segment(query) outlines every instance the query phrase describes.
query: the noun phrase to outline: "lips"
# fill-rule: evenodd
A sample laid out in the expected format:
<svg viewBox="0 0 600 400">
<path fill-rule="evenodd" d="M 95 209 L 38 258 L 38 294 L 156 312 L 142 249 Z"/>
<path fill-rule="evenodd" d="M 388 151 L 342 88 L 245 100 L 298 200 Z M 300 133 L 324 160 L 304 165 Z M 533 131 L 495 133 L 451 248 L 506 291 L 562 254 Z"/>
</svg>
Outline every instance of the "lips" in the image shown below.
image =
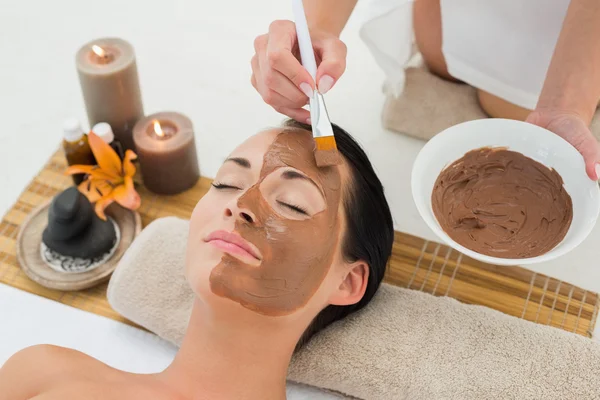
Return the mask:
<svg viewBox="0 0 600 400">
<path fill-rule="evenodd" d="M 221 230 L 217 231 L 214 231 L 205 238 L 205 242 L 211 243 L 222 250 L 238 258 L 249 259 L 253 259 L 254 262 L 262 260 L 262 256 L 256 247 L 244 239 L 238 234 Z"/>
</svg>

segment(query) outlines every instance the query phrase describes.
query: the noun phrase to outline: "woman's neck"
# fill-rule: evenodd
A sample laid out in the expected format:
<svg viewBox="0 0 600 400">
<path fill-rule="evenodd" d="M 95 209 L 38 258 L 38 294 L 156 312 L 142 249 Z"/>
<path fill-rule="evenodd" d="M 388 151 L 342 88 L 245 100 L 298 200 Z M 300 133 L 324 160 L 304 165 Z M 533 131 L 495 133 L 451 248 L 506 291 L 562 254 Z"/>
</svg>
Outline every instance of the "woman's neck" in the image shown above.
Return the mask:
<svg viewBox="0 0 600 400">
<path fill-rule="evenodd" d="M 268 326 L 230 318 L 223 320 L 217 320 L 200 301 L 195 301 L 190 322 L 181 346 L 173 362 L 160 376 L 164 382 L 186 398 L 197 400 L 245 399 L 276 400 L 285 399 L 287 370 L 295 344 L 295 335 L 285 335 L 280 326 L 276 335 Z"/>
</svg>

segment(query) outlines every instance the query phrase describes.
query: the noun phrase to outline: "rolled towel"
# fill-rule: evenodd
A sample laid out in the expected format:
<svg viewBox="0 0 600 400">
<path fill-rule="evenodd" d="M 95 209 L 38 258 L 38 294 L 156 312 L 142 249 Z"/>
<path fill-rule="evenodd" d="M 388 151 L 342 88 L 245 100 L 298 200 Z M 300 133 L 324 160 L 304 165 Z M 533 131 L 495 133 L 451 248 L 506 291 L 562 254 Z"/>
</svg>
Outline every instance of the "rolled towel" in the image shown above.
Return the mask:
<svg viewBox="0 0 600 400">
<path fill-rule="evenodd" d="M 289 380 L 338 392 L 361 399 L 578 399 L 600 399 L 600 345 L 579 335 L 516 318 L 485 307 L 463 304 L 451 298 L 440 297 L 383 284 L 377 295 L 365 309 L 334 324 L 316 336 L 293 358 L 289 371 Z M 170 217 L 156 220 L 144 229 L 121 260 L 111 279 L 108 290 L 108 299 L 113 308 L 125 317 L 177 345 L 181 343 L 191 311 L 193 295 L 184 278 L 184 257 L 189 224 L 186 220 Z"/>
<path fill-rule="evenodd" d="M 403 89 L 398 96 L 388 94 L 382 113 L 383 126 L 387 129 L 408 135 L 423 140 L 429 140 L 438 133 L 450 127 L 459 123 L 488 117 L 480 106 L 477 97 L 476 89 L 469 85 L 447 81 L 429 72 L 426 67 L 421 64 L 406 69 Z M 597 109 L 591 123 L 590 128 L 595 137 L 600 141 L 600 109 Z"/>
</svg>

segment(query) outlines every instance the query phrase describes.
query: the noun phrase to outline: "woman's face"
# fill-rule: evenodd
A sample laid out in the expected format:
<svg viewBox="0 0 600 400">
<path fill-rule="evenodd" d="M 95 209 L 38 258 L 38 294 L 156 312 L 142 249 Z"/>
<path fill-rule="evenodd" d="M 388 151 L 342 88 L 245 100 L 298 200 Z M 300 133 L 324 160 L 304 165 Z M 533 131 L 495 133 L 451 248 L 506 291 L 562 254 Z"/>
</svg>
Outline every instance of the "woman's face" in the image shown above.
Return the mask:
<svg viewBox="0 0 600 400">
<path fill-rule="evenodd" d="M 195 293 L 205 301 L 225 300 L 230 304 L 238 304 L 249 310 L 268 316 L 285 316 L 305 307 L 313 300 L 326 304 L 328 288 L 339 286 L 340 282 L 331 276 L 340 276 L 341 268 L 340 240 L 343 224 L 342 194 L 347 174 L 345 165 L 323 168 L 317 168 L 314 157 L 314 141 L 309 131 L 273 129 L 257 134 L 238 147 L 222 165 L 209 191 L 198 203 L 192 215 L 186 259 L 186 276 Z"/>
</svg>

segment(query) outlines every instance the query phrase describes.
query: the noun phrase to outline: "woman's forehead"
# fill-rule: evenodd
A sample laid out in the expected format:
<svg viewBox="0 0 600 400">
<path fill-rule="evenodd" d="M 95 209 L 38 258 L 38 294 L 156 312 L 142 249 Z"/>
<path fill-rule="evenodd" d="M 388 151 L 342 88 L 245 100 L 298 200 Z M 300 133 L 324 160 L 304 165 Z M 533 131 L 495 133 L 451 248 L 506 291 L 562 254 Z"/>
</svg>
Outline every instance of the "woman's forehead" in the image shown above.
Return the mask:
<svg viewBox="0 0 600 400">
<path fill-rule="evenodd" d="M 232 151 L 228 158 L 243 158 L 249 161 L 253 169 L 260 169 L 263 164 L 265 154 L 269 151 L 275 150 L 277 146 L 273 146 L 275 142 L 281 134 L 286 134 L 297 135 L 299 141 L 304 142 L 306 147 L 312 145 L 311 140 L 312 136 L 310 132 L 302 129 L 287 129 L 279 127 L 279 128 L 266 129 L 250 137 Z M 298 146 L 293 146 L 296 147 L 295 152 L 299 150 Z M 307 149 L 310 154 L 313 149 Z"/>
<path fill-rule="evenodd" d="M 282 131 L 280 127 L 279 129 L 270 129 L 262 131 L 250 137 L 232 151 L 228 158 L 244 158 L 250 161 L 252 168 L 261 168 L 263 161 L 264 155 L 275 140 L 278 135 Z"/>
<path fill-rule="evenodd" d="M 264 163 L 266 153 L 277 149 L 282 150 L 290 150 L 295 153 L 303 153 L 301 158 L 307 158 L 312 157 L 314 149 L 314 145 L 311 132 L 303 129 L 288 129 L 279 127 L 265 130 L 258 133 L 250 137 L 240 145 L 230 154 L 229 158 L 242 158 L 248 160 L 253 171 L 261 171 Z M 335 167 L 330 167 L 338 170 L 341 176 L 343 182 L 348 182 L 349 174 L 348 167 L 345 162 L 340 165 Z M 312 168 L 315 173 L 319 170 L 314 159 L 309 162 L 313 168 L 308 165 L 304 165 L 305 169 L 299 165 L 293 165 L 305 173 Z M 277 143 L 274 147 L 275 141 L 282 142 L 280 134 L 289 135 L 297 135 L 294 141 L 284 140 L 287 144 L 281 143 Z M 299 149 L 299 144 L 304 147 Z"/>
</svg>

